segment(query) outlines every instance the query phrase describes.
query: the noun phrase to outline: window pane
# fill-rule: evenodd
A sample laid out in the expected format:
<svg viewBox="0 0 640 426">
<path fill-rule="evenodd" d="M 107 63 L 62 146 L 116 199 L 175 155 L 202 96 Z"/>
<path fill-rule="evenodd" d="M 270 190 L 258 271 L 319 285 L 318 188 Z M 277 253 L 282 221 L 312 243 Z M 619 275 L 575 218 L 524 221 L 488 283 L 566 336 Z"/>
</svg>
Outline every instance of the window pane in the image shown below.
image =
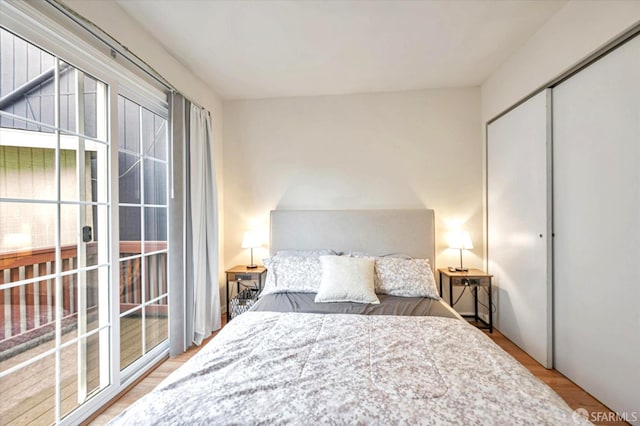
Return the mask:
<svg viewBox="0 0 640 426">
<path fill-rule="evenodd" d="M 148 252 L 166 248 L 167 232 L 167 208 L 151 207 L 145 207 L 145 252 Z"/>
<path fill-rule="evenodd" d="M 57 208 L 55 204 L 26 203 L 16 202 L 12 203 L 0 202 L 0 254 L 5 260 L 12 259 L 17 264 L 29 264 L 31 257 L 36 253 L 42 258 L 51 261 L 55 261 L 55 223 Z"/>
<path fill-rule="evenodd" d="M 146 348 L 147 352 L 168 338 L 168 305 L 167 298 L 164 298 L 145 306 L 146 344 Z"/>
<path fill-rule="evenodd" d="M 0 104 L 1 111 L 53 126 L 54 124 L 54 97 L 55 61 L 53 56 L 7 31 L 0 28 L 0 69 L 2 73 L 0 80 L 0 98 L 4 100 Z M 50 128 L 41 128 L 37 125 L 7 117 L 0 117 L 0 127 L 28 130 L 39 130 L 47 132 L 53 132 Z"/>
<path fill-rule="evenodd" d="M 70 65 L 60 61 L 60 67 L 59 71 L 60 79 L 59 84 L 60 96 L 59 100 L 60 118 L 60 128 L 69 131 L 77 132 L 76 123 L 76 76 L 76 69 Z"/>
<path fill-rule="evenodd" d="M 162 205 L 167 205 L 167 164 L 148 159 L 144 159 L 144 180 L 145 184 L 144 193 L 145 204 Z"/>
<path fill-rule="evenodd" d="M 118 156 L 119 158 L 119 183 L 120 203 L 135 204 L 141 204 L 141 199 L 140 193 L 141 189 L 140 180 L 141 176 L 140 157 L 126 153 L 120 152 Z"/>
<path fill-rule="evenodd" d="M 144 257 L 146 270 L 145 271 L 145 280 L 146 300 L 151 300 L 161 296 L 167 293 L 167 272 L 166 253 L 158 253 L 150 255 Z"/>
<path fill-rule="evenodd" d="M 142 308 L 130 314 L 120 318 L 120 364 L 121 370 L 124 369 L 136 360 L 142 356 Z"/>
<path fill-rule="evenodd" d="M 106 127 L 107 122 L 106 109 L 106 103 L 107 85 L 87 74 L 84 74 L 84 94 L 82 100 L 84 104 L 84 134 L 91 137 L 106 140 Z"/>
<path fill-rule="evenodd" d="M 141 207 L 124 207 L 119 207 L 120 219 L 120 238 L 121 244 L 120 257 L 130 256 L 131 254 L 140 253 L 141 229 Z M 135 244 L 130 244 L 125 247 L 121 246 L 123 242 L 132 243 L 137 243 L 137 248 Z M 124 247 L 126 250 L 122 251 Z M 131 249 L 135 249 L 132 252 Z"/>
<path fill-rule="evenodd" d="M 84 134 L 91 137 L 96 138 L 97 136 L 97 85 L 97 81 L 93 78 L 85 74 L 84 77 L 84 93 L 82 98 L 84 118 Z"/>
<path fill-rule="evenodd" d="M 0 418 L 3 424 L 53 424 L 55 420 L 55 374 L 56 368 L 55 355 L 52 354 L 28 366 L 18 370 L 0 379 L 0 387 L 2 391 L 2 403 L 0 403 Z"/>
<path fill-rule="evenodd" d="M 81 339 L 77 342 L 63 348 L 61 352 L 61 413 L 63 417 L 79 406 L 83 402 L 95 391 L 100 388 L 100 341 L 99 332 L 88 337 Z M 79 395 L 83 395 L 83 397 L 79 403 Z M 79 370 L 79 362 L 81 362 L 81 370 Z M 84 355 L 79 358 L 80 352 Z"/>
<path fill-rule="evenodd" d="M 4 371 L 20 364 L 55 347 L 55 280 L 51 279 L 14 287 L 0 291 L 0 360 L 0 371 Z M 37 264 L 22 268 L 14 268 L 8 271 L 0 271 L 0 282 L 11 282 L 10 275 L 15 275 L 16 282 L 19 274 L 28 278 L 53 272 L 52 264 L 44 265 Z"/>
<path fill-rule="evenodd" d="M 86 283 L 85 300 L 85 305 L 87 309 L 86 315 L 87 321 L 86 328 L 86 332 L 90 332 L 99 327 L 106 324 L 100 324 L 99 319 L 99 310 L 101 303 L 99 298 L 100 280 L 100 275 L 107 277 L 108 275 L 108 270 L 106 266 L 101 268 L 92 270 L 85 272 L 86 276 L 84 279 Z M 105 299 L 102 303 L 108 303 Z"/>
<path fill-rule="evenodd" d="M 163 118 L 145 109 L 142 109 L 142 133 L 143 139 L 144 155 L 158 159 L 166 160 L 167 154 L 167 121 Z"/>
<path fill-rule="evenodd" d="M 60 149 L 60 180 L 61 200 L 70 201 L 78 201 L 77 169 L 76 162 L 76 150 Z"/>
<path fill-rule="evenodd" d="M 140 153 L 140 107 L 135 103 L 127 99 L 120 96 L 119 99 L 119 105 L 120 109 L 119 113 L 120 119 L 120 132 L 119 147 L 121 149 L 136 153 Z"/>
<path fill-rule="evenodd" d="M 120 313 L 126 312 L 143 303 L 142 292 L 142 258 L 138 257 L 136 258 L 120 261 L 119 271 L 120 275 Z"/>
<path fill-rule="evenodd" d="M 45 200 L 54 200 L 56 195 L 55 178 L 55 138 L 52 134 L 29 132 L 24 133 L 33 133 L 28 138 L 28 143 L 22 135 L 0 128 L 0 169 L 0 197 L 9 198 Z M 36 139 L 39 144 L 52 146 L 50 148 L 41 148 L 36 145 Z M 23 145 L 26 141 L 28 145 Z M 29 143 L 34 144 L 29 147 Z"/>
</svg>

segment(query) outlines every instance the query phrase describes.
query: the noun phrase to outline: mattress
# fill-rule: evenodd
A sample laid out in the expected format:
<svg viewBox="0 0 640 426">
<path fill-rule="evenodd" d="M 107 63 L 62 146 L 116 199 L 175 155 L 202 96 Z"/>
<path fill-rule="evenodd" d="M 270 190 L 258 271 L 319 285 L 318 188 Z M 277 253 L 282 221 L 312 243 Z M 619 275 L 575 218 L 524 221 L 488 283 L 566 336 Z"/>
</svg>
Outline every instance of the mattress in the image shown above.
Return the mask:
<svg viewBox="0 0 640 426">
<path fill-rule="evenodd" d="M 211 342 L 149 394 L 135 403 L 111 422 L 118 425 L 209 424 L 288 424 L 299 425 L 322 424 L 418 424 L 588 424 L 580 416 L 576 416 L 560 397 L 477 329 L 461 320 L 434 316 L 401 316 L 260 312 L 247 312 L 232 320 Z"/>
<path fill-rule="evenodd" d="M 393 296 L 381 294 L 377 295 L 380 301 L 378 305 L 346 302 L 328 303 L 314 303 L 315 293 L 275 293 L 261 296 L 259 300 L 252 306 L 251 311 L 286 312 L 293 312 L 327 314 L 337 314 L 386 315 L 415 316 L 436 316 L 461 319 L 463 318 L 444 301 L 427 298 Z"/>
</svg>

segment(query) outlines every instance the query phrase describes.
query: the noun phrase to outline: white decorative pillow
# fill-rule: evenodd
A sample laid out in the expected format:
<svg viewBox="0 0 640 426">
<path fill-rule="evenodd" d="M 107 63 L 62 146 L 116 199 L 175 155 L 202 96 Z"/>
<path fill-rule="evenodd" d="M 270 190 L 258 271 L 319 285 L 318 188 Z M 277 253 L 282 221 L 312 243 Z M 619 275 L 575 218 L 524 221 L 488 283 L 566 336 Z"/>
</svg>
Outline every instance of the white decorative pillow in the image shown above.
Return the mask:
<svg viewBox="0 0 640 426">
<path fill-rule="evenodd" d="M 267 269 L 267 276 L 264 288 L 261 294 L 284 293 L 289 292 L 312 293 L 316 293 L 320 286 L 321 270 L 319 258 L 314 257 L 285 256 L 287 257 L 274 257 L 263 260 L 264 264 Z"/>
<path fill-rule="evenodd" d="M 368 258 L 358 258 L 339 256 L 320 256 L 320 261 L 322 269 L 322 276 L 319 290 L 315 298 L 315 303 L 328 302 L 349 302 L 379 304 L 379 300 L 375 294 L 374 275 L 375 260 Z"/>
<path fill-rule="evenodd" d="M 377 279 L 375 283 L 377 293 L 397 296 L 410 297 L 428 297 L 436 300 L 440 298 L 428 260 L 424 259 L 412 259 L 390 258 L 376 258 L 375 265 Z"/>
</svg>

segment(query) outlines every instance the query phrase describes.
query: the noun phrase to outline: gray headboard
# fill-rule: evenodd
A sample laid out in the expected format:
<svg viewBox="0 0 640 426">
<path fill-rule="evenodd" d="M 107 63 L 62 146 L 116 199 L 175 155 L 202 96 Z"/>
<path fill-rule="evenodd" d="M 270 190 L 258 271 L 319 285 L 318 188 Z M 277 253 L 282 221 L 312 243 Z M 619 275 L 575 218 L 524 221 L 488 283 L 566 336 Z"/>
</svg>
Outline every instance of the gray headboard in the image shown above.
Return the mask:
<svg viewBox="0 0 640 426">
<path fill-rule="evenodd" d="M 409 209 L 406 210 L 271 210 L 270 225 L 270 250 L 272 254 L 279 250 L 333 249 L 339 251 L 362 251 L 374 254 L 404 253 L 416 258 L 426 258 L 435 266 L 435 246 L 434 211 L 427 209 Z"/>
</svg>

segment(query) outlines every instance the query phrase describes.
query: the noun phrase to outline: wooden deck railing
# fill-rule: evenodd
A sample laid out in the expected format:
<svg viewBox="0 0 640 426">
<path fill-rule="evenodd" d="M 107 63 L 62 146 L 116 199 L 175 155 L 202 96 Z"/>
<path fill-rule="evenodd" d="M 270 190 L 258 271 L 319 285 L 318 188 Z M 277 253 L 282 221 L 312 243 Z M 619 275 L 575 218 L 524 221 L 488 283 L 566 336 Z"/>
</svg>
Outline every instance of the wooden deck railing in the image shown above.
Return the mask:
<svg viewBox="0 0 640 426">
<path fill-rule="evenodd" d="M 10 347 L 33 340 L 54 330 L 55 296 L 55 280 L 50 278 L 0 291 L 0 352 Z M 167 292 L 166 266 L 166 253 L 159 253 L 154 255 L 119 261 L 120 303 L 120 313 L 142 304 L 142 261 L 146 262 L 145 287 L 147 301 Z M 0 284 L 50 275 L 56 271 L 55 248 L 36 249 L 36 250 L 0 253 Z M 73 325 L 78 310 L 78 278 L 76 273 L 62 277 L 63 311 L 63 325 Z M 88 272 L 86 295 L 86 306 L 89 313 L 95 313 L 98 303 L 97 272 Z M 77 268 L 77 246 L 62 246 L 61 253 L 62 271 L 67 272 Z M 120 242 L 120 258 L 141 254 L 141 242 Z M 86 245 L 87 253 L 87 264 L 97 264 L 97 243 L 90 243 Z M 166 242 L 145 242 L 145 252 L 161 250 L 166 248 Z"/>
</svg>

